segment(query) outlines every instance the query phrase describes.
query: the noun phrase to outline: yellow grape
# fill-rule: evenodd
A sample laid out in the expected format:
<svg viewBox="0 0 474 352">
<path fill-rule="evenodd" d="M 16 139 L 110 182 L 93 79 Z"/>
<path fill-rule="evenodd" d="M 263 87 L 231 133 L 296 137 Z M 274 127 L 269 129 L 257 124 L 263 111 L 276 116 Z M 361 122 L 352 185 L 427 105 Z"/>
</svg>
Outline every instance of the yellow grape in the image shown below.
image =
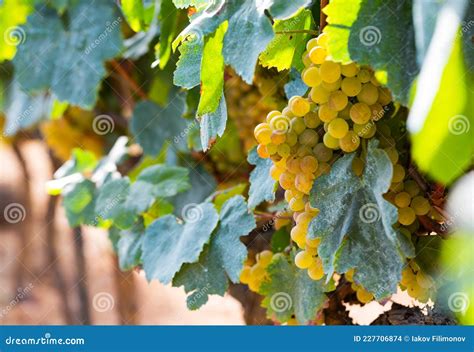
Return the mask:
<svg viewBox="0 0 474 352">
<path fill-rule="evenodd" d="M 263 277 L 265 274 L 265 270 L 263 266 L 258 263 L 255 263 L 251 268 L 250 272 L 251 276 L 259 278 L 259 277 Z"/>
<path fill-rule="evenodd" d="M 364 124 L 354 124 L 353 127 L 354 131 L 359 137 L 369 139 L 367 138 L 371 138 L 375 135 L 376 131 L 376 126 L 374 122 L 370 121 L 368 123 Z"/>
<path fill-rule="evenodd" d="M 309 53 L 307 52 L 305 52 L 302 57 L 302 61 L 305 67 L 307 68 L 311 66 L 312 64 L 312 63 L 309 57 Z"/>
<path fill-rule="evenodd" d="M 294 175 L 290 173 L 285 171 L 280 175 L 279 182 L 281 187 L 286 190 L 292 188 L 294 184 L 295 178 L 295 176 Z"/>
<path fill-rule="evenodd" d="M 298 268 L 302 269 L 306 269 L 310 267 L 313 262 L 313 258 L 308 252 L 304 251 L 300 251 L 300 252 L 296 254 L 295 259 L 295 263 Z"/>
<path fill-rule="evenodd" d="M 405 176 L 405 170 L 402 165 L 398 164 L 395 164 L 393 168 L 393 174 L 391 182 L 394 183 L 398 183 L 402 182 Z"/>
<path fill-rule="evenodd" d="M 379 96 L 377 102 L 383 106 L 385 106 L 389 104 L 392 100 L 392 97 L 389 89 L 381 87 L 378 87 Z"/>
<path fill-rule="evenodd" d="M 425 198 L 421 196 L 417 196 L 413 198 L 413 199 L 410 206 L 414 211 L 416 215 L 424 215 L 428 214 L 429 210 L 430 210 L 431 206 L 428 200 Z"/>
<path fill-rule="evenodd" d="M 396 149 L 392 147 L 388 147 L 390 148 L 385 148 L 384 150 L 387 154 L 390 160 L 394 165 L 398 162 L 399 156 L 399 155 Z"/>
<path fill-rule="evenodd" d="M 370 119 L 371 115 L 371 111 L 368 105 L 364 103 L 355 103 L 351 108 L 350 112 L 350 116 L 353 122 L 359 124 L 363 124 L 367 123 Z"/>
<path fill-rule="evenodd" d="M 333 151 L 329 148 L 324 145 L 324 143 L 319 143 L 313 148 L 313 152 L 317 159 L 321 162 L 327 162 L 331 159 L 333 155 Z"/>
<path fill-rule="evenodd" d="M 326 48 L 328 44 L 329 39 L 329 35 L 326 33 L 321 33 L 316 39 L 318 45 Z"/>
<path fill-rule="evenodd" d="M 266 145 L 267 151 L 270 154 L 268 155 L 272 155 L 278 152 L 277 151 L 278 146 L 272 143 L 270 143 Z"/>
<path fill-rule="evenodd" d="M 304 209 L 304 202 L 302 199 L 298 199 L 294 198 L 290 201 L 289 205 L 291 210 L 294 211 L 300 211 Z"/>
<path fill-rule="evenodd" d="M 357 176 L 361 176 L 363 172 L 364 168 L 364 162 L 359 157 L 355 157 L 353 160 L 352 165 L 352 169 L 355 175 L 356 174 Z"/>
<path fill-rule="evenodd" d="M 339 90 L 330 93 L 328 100 L 328 105 L 331 109 L 336 111 L 340 111 L 344 109 L 348 103 L 348 99 L 346 94 Z"/>
<path fill-rule="evenodd" d="M 371 74 L 368 69 L 360 69 L 360 70 L 357 75 L 357 76 L 362 83 L 366 83 L 370 81 L 372 75 Z"/>
<path fill-rule="evenodd" d="M 325 122 L 329 122 L 336 118 L 337 116 L 337 111 L 334 110 L 330 108 L 328 104 L 323 104 L 319 106 L 318 115 L 321 121 Z"/>
<path fill-rule="evenodd" d="M 407 226 L 412 224 L 415 220 L 416 219 L 416 215 L 412 208 L 408 207 L 404 207 L 406 208 L 399 208 L 398 211 L 398 222 L 403 225 Z"/>
<path fill-rule="evenodd" d="M 291 147 L 295 145 L 298 141 L 298 135 L 293 131 L 288 131 L 286 135 L 286 143 Z M 268 147 L 267 148 L 268 150 Z"/>
<path fill-rule="evenodd" d="M 376 103 L 378 99 L 378 89 L 373 84 L 369 83 L 363 85 L 361 90 L 359 94 L 357 96 L 357 100 L 358 98 L 359 102 L 366 103 L 367 105 L 371 105 Z"/>
<path fill-rule="evenodd" d="M 304 157 L 303 157 L 300 163 L 300 167 L 303 172 L 306 173 L 313 173 L 317 170 L 318 166 L 318 160 L 313 156 L 309 155 Z"/>
<path fill-rule="evenodd" d="M 294 174 L 297 174 L 301 172 L 300 164 L 298 159 L 293 157 L 287 161 L 287 165 L 286 166 L 288 171 L 289 171 Z"/>
<path fill-rule="evenodd" d="M 385 111 L 381 104 L 376 103 L 370 106 L 371 112 L 371 118 L 376 121 L 380 120 L 384 115 L 385 113 Z"/>
<path fill-rule="evenodd" d="M 362 288 L 359 288 L 356 293 L 357 298 L 360 302 L 365 304 L 369 302 L 374 298 L 373 294 Z"/>
<path fill-rule="evenodd" d="M 341 66 L 341 70 L 342 74 L 346 77 L 354 77 L 359 72 L 359 68 L 356 63 L 352 62 L 353 63 L 346 64 Z"/>
<path fill-rule="evenodd" d="M 315 87 L 321 84 L 322 80 L 319 74 L 319 69 L 316 67 L 310 67 L 303 71 L 302 75 L 302 79 L 305 84 L 310 87 Z"/>
<path fill-rule="evenodd" d="M 362 86 L 360 80 L 356 77 L 347 77 L 342 80 L 341 86 L 341 90 L 348 96 L 353 97 L 357 95 L 361 92 Z"/>
<path fill-rule="evenodd" d="M 272 260 L 273 256 L 273 253 L 269 250 L 264 250 L 258 254 L 258 258 L 257 259 L 259 264 L 263 266 L 265 268 L 269 265 Z"/>
<path fill-rule="evenodd" d="M 395 205 L 400 208 L 404 208 L 409 206 L 411 201 L 411 197 L 409 193 L 405 192 L 401 192 L 397 194 L 396 193 L 394 200 Z"/>
<path fill-rule="evenodd" d="M 420 190 L 420 188 L 417 183 L 413 180 L 409 180 L 404 183 L 404 187 L 405 191 L 409 193 L 411 197 L 414 197 L 419 194 Z"/>
<path fill-rule="evenodd" d="M 425 274 L 420 271 L 418 271 L 416 275 L 416 281 L 419 286 L 425 289 L 427 289 L 431 288 L 434 284 L 433 280 L 430 275 Z"/>
<path fill-rule="evenodd" d="M 318 65 L 323 64 L 325 61 L 327 54 L 327 53 L 326 49 L 320 46 L 316 46 L 309 51 L 309 57 L 312 63 Z"/>
<path fill-rule="evenodd" d="M 309 128 L 314 128 L 318 127 L 321 123 L 321 121 L 319 118 L 317 113 L 315 112 L 310 112 L 304 116 L 304 121 L 305 125 Z"/>
<path fill-rule="evenodd" d="M 255 132 L 255 137 L 259 144 L 266 145 L 272 142 L 271 141 L 272 131 L 269 129 L 260 129 L 259 131 Z"/>
<path fill-rule="evenodd" d="M 297 135 L 301 134 L 306 128 L 306 126 L 303 118 L 299 117 L 295 117 L 291 119 L 290 124 L 290 131 L 294 131 Z"/>
<path fill-rule="evenodd" d="M 281 175 L 284 171 L 284 169 L 281 169 L 275 166 L 276 165 L 271 165 L 273 166 L 270 169 L 270 175 L 273 180 L 278 181 Z"/>
<path fill-rule="evenodd" d="M 339 147 L 339 140 L 333 137 L 328 133 L 325 133 L 323 139 L 324 145 L 329 148 L 334 149 L 338 149 Z"/>
<path fill-rule="evenodd" d="M 270 123 L 272 119 L 276 116 L 282 115 L 280 114 L 282 113 L 276 110 L 273 110 L 269 112 L 266 117 L 266 122 L 269 123 Z"/>
<path fill-rule="evenodd" d="M 319 72 L 321 77 L 323 81 L 330 83 L 336 82 L 341 76 L 341 65 L 335 62 L 329 61 L 324 61 L 321 65 L 319 69 Z"/>
<path fill-rule="evenodd" d="M 257 146 L 257 154 L 262 158 L 269 158 L 270 156 L 265 145 L 261 145 L 261 144 Z"/>
<path fill-rule="evenodd" d="M 290 146 L 286 143 L 284 143 L 279 145 L 278 144 L 277 153 L 283 158 L 287 158 L 290 154 L 291 150 Z"/>
<path fill-rule="evenodd" d="M 305 241 L 306 235 L 306 228 L 303 226 L 299 224 L 292 228 L 292 229 L 290 233 L 290 236 L 293 241 L 298 243 L 304 241 Z"/>
<path fill-rule="evenodd" d="M 325 88 L 327 91 L 332 92 L 338 90 L 341 86 L 341 78 L 340 78 L 334 82 L 329 83 L 324 81 L 321 82 L 321 86 Z"/>
<path fill-rule="evenodd" d="M 244 284 L 248 284 L 250 282 L 251 274 L 251 269 L 249 266 L 245 266 L 242 270 L 240 276 L 240 282 Z"/>
<path fill-rule="evenodd" d="M 271 133 L 270 139 L 271 143 L 278 145 L 284 143 L 286 140 L 286 135 L 278 131 L 275 131 Z"/>
<path fill-rule="evenodd" d="M 306 49 L 308 52 L 315 47 L 319 45 L 318 40 L 317 38 L 313 38 L 309 40 L 306 44 Z"/>
<path fill-rule="evenodd" d="M 321 239 L 319 238 L 309 239 L 311 238 L 306 238 L 306 243 L 308 247 L 313 248 L 318 248 L 321 241 Z"/>
<path fill-rule="evenodd" d="M 295 183 L 296 189 L 305 194 L 309 194 L 310 191 L 313 183 L 312 179 L 307 176 L 304 174 L 297 174 L 295 178 Z"/>
<path fill-rule="evenodd" d="M 322 261 L 318 256 L 312 263 L 308 269 L 308 274 L 311 279 L 316 281 L 322 279 L 324 275 L 324 270 L 323 266 Z"/>
<path fill-rule="evenodd" d="M 347 122 L 344 119 L 340 118 L 336 118 L 329 123 L 328 128 L 328 133 L 333 137 L 337 139 L 339 139 L 343 137 L 347 134 L 349 130 L 349 126 Z"/>
<path fill-rule="evenodd" d="M 339 140 L 339 145 L 342 150 L 347 153 L 349 153 L 355 151 L 359 147 L 360 143 L 360 139 L 358 135 L 353 131 L 349 131 L 344 137 Z"/>
<path fill-rule="evenodd" d="M 311 89 L 310 93 L 310 97 L 313 102 L 319 104 L 323 104 L 328 102 L 330 92 L 326 90 L 323 86 L 320 85 L 315 87 Z"/>
<path fill-rule="evenodd" d="M 309 112 L 310 108 L 310 103 L 305 99 L 299 96 L 295 96 L 290 99 L 289 104 L 291 111 L 295 116 L 299 116 L 299 117 L 303 116 Z"/>
</svg>

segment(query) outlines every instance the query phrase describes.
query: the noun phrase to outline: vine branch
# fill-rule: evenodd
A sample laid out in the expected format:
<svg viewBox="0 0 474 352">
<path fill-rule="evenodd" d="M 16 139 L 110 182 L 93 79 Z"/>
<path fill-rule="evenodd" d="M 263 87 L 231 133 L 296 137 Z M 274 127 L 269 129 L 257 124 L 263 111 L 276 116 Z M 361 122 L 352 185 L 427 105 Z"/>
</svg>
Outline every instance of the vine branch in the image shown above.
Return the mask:
<svg viewBox="0 0 474 352">
<path fill-rule="evenodd" d="M 115 72 L 118 74 L 127 82 L 137 95 L 138 95 L 143 99 L 148 99 L 148 95 L 144 92 L 135 80 L 129 74 L 122 66 L 120 63 L 115 60 L 111 60 L 111 64 Z"/>
</svg>

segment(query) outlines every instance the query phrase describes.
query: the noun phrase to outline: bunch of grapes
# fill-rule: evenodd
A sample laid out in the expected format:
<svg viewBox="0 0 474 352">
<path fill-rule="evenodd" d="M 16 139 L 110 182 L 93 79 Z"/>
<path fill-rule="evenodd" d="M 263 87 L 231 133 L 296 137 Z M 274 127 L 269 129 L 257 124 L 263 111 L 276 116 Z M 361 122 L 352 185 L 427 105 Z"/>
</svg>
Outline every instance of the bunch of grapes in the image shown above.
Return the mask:
<svg viewBox="0 0 474 352">
<path fill-rule="evenodd" d="M 70 107 L 62 118 L 45 122 L 40 127 L 42 133 L 46 142 L 53 152 L 61 161 L 65 161 L 69 159 L 74 148 L 81 148 L 93 152 L 98 158 L 104 153 L 104 142 L 103 137 L 94 132 L 93 127 L 93 123 L 94 115 L 78 108 Z"/>
<path fill-rule="evenodd" d="M 355 282 L 354 283 L 354 278 L 353 278 L 355 271 L 354 269 L 350 269 L 345 273 L 345 277 L 351 284 L 352 289 L 356 292 L 356 294 L 358 301 L 364 304 L 368 303 L 374 299 L 374 298 L 373 294 L 368 291 L 363 287 Z"/>
<path fill-rule="evenodd" d="M 253 130 L 260 121 L 262 116 L 264 116 L 270 111 L 278 108 L 284 104 L 282 94 L 280 94 L 281 84 L 266 76 L 262 73 L 257 72 L 255 79 L 254 85 L 248 85 L 237 75 L 230 70 L 227 74 L 228 77 L 225 82 L 225 92 L 229 118 L 235 123 L 239 136 L 246 151 L 255 146 L 256 142 L 253 136 Z"/>
<path fill-rule="evenodd" d="M 274 162 L 269 175 L 285 190 L 285 198 L 294 214 L 296 225 L 291 232 L 291 237 L 301 250 L 295 257 L 295 264 L 300 268 L 308 270 L 308 275 L 315 280 L 321 279 L 323 275 L 322 263 L 317 254 L 318 240 L 307 239 L 308 226 L 311 220 L 316 216 L 318 211 L 309 205 L 308 197 L 315 179 L 330 171 L 332 162 L 339 156 L 338 150 L 348 153 L 356 151 L 361 144 L 361 140 L 373 137 L 377 131 L 376 123 L 392 108 L 392 98 L 388 89 L 381 87 L 372 70 L 366 67 L 360 67 L 356 63 L 342 64 L 333 61 L 327 54 L 327 34 L 323 34 L 308 41 L 303 58 L 305 68 L 301 75 L 304 82 L 311 89 L 306 97 L 293 96 L 283 110 L 273 110 L 267 114 L 266 121 L 256 126 L 253 132 L 258 143 L 257 152 L 261 158 L 270 158 Z M 360 176 L 364 166 L 361 158 L 355 157 L 352 170 Z"/>
<path fill-rule="evenodd" d="M 435 283 L 431 276 L 423 272 L 415 261 L 411 260 L 405 268 L 402 273 L 402 278 L 400 284 L 402 290 L 406 290 L 409 296 L 423 303 L 426 303 L 435 291 L 434 289 Z"/>
<path fill-rule="evenodd" d="M 242 284 L 247 284 L 251 291 L 258 293 L 261 285 L 263 281 L 268 278 L 267 269 L 273 259 L 274 255 L 270 250 L 265 250 L 255 255 L 255 262 L 249 258 L 245 264 L 243 269 L 240 275 L 240 280 Z"/>
</svg>

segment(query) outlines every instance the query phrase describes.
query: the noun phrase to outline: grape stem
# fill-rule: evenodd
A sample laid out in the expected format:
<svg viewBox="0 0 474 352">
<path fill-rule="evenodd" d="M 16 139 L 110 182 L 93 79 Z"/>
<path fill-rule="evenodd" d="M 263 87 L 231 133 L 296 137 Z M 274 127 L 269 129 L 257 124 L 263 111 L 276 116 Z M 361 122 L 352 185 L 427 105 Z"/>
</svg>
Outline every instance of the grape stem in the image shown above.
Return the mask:
<svg viewBox="0 0 474 352">
<path fill-rule="evenodd" d="M 254 214 L 259 217 L 264 218 L 272 219 L 276 218 L 283 219 L 292 219 L 292 216 L 287 216 L 277 215 L 273 213 L 264 212 L 260 211 L 254 211 Z"/>
</svg>

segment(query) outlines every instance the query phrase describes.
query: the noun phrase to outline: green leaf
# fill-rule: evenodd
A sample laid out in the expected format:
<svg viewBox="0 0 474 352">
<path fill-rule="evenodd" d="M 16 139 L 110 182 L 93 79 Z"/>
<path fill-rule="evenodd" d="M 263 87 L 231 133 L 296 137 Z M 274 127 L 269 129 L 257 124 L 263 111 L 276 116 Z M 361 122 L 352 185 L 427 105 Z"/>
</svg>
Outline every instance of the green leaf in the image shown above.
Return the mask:
<svg viewBox="0 0 474 352">
<path fill-rule="evenodd" d="M 194 7 L 198 8 L 209 4 L 212 2 L 209 0 L 173 0 L 174 5 L 178 8 L 183 8 Z"/>
<path fill-rule="evenodd" d="M 97 225 L 97 219 L 95 215 L 95 204 L 96 192 L 94 183 L 88 180 L 83 180 L 83 181 L 73 184 L 68 185 L 63 192 L 63 204 L 69 224 L 72 227 L 78 226 L 82 224 Z"/>
<path fill-rule="evenodd" d="M 10 136 L 15 135 L 19 130 L 26 129 L 36 124 L 40 121 L 49 117 L 54 100 L 43 92 L 39 92 L 34 94 L 28 94 L 22 91 L 20 86 L 16 80 L 12 80 L 9 84 L 5 99 L 5 107 L 6 125 L 4 129 L 5 135 Z"/>
<path fill-rule="evenodd" d="M 255 148 L 248 154 L 248 162 L 253 165 L 255 165 L 255 167 L 250 174 L 250 185 L 248 202 L 250 208 L 254 208 L 264 201 L 273 202 L 275 199 L 275 193 L 277 184 L 270 176 L 270 169 L 273 165 L 271 159 L 263 159 L 258 156 Z"/>
<path fill-rule="evenodd" d="M 416 262 L 424 272 L 434 277 L 438 275 L 442 270 L 441 265 L 439 259 L 441 255 L 441 249 L 444 241 L 440 236 L 437 235 L 433 236 L 424 236 L 417 238 L 415 246 L 416 254 Z"/>
<path fill-rule="evenodd" d="M 170 98 L 172 100 L 163 108 L 149 101 L 145 101 L 138 103 L 135 107 L 132 118 L 130 128 L 133 135 L 137 141 L 142 147 L 145 153 L 154 156 L 158 155 L 166 142 L 170 143 L 179 149 L 186 149 L 186 144 L 184 139 L 179 137 L 186 129 L 189 121 L 182 118 L 185 107 L 185 103 L 184 96 L 177 94 Z"/>
<path fill-rule="evenodd" d="M 229 24 L 227 33 L 224 39 L 224 47 L 223 51 L 226 64 L 231 65 L 247 84 L 252 84 L 255 69 L 259 55 L 273 38 L 274 34 L 269 20 L 261 9 L 257 9 L 255 1 L 251 0 L 241 0 L 240 5 L 229 19 Z"/>
<path fill-rule="evenodd" d="M 273 29 L 275 35 L 274 39 L 270 42 L 265 50 L 260 55 L 260 62 L 263 67 L 275 67 L 278 71 L 287 70 L 294 67 L 301 71 L 304 67 L 302 60 L 302 55 L 306 47 L 306 43 L 312 36 L 308 33 L 292 33 L 284 34 L 280 32 L 293 31 L 310 30 L 314 28 L 314 22 L 312 16 L 311 11 L 307 10 L 303 10 L 293 17 L 286 20 L 278 20 L 274 22 Z"/>
<path fill-rule="evenodd" d="M 322 280 L 316 281 L 311 279 L 305 270 L 298 269 L 294 264 L 292 259 L 290 263 L 285 256 L 280 255 L 273 259 L 267 270 L 269 277 L 268 281 L 264 281 L 261 286 L 259 293 L 265 296 L 261 306 L 267 307 L 267 316 L 282 322 L 287 322 L 294 315 L 300 324 L 305 324 L 314 319 L 326 300 L 326 296 L 324 293 L 326 289 Z"/>
<path fill-rule="evenodd" d="M 0 62 L 6 60 L 10 60 L 15 56 L 16 50 L 18 45 L 27 39 L 25 31 L 19 26 L 25 23 L 29 14 L 33 9 L 33 0 L 4 0 L 0 5 Z"/>
<path fill-rule="evenodd" d="M 226 201 L 233 197 L 238 195 L 242 195 L 246 188 L 247 188 L 247 184 L 246 183 L 242 183 L 234 186 L 230 188 L 217 192 L 216 196 L 211 195 L 210 199 L 211 198 L 214 198 L 214 200 L 213 202 L 217 211 L 220 212 L 222 207 Z"/>
<path fill-rule="evenodd" d="M 287 229 L 283 228 L 280 229 L 273 233 L 271 240 L 271 251 L 275 253 L 284 251 L 286 247 L 290 245 L 290 234 L 289 234 Z"/>
<path fill-rule="evenodd" d="M 173 81 L 175 85 L 188 89 L 190 89 L 200 84 L 200 73 L 203 47 L 203 43 L 201 40 L 191 39 L 188 38 L 179 46 L 180 57 L 177 63 Z"/>
<path fill-rule="evenodd" d="M 185 263 L 192 263 L 197 262 L 205 244 L 209 241 L 212 232 L 216 226 L 218 221 L 218 215 L 212 204 L 208 203 L 202 203 L 198 205 L 194 205 L 193 209 L 189 209 L 189 220 L 182 224 L 178 223 L 176 218 L 171 215 L 167 215 L 154 221 L 146 230 L 142 248 L 143 252 L 142 259 L 145 273 L 148 280 L 158 279 L 162 284 L 169 284 L 175 275 Z"/>
<path fill-rule="evenodd" d="M 160 9 L 159 18 L 161 26 L 161 30 L 159 46 L 159 66 L 162 70 L 167 64 L 171 55 L 171 44 L 173 40 L 176 35 L 178 18 L 178 11 L 173 4 L 172 0 L 161 0 L 161 5 Z"/>
<path fill-rule="evenodd" d="M 78 1 L 67 10 L 69 21 L 67 28 L 56 12 L 44 7 L 29 17 L 27 24 L 23 27 L 27 41 L 19 45 L 14 61 L 16 76 L 19 83 L 26 92 L 32 92 L 43 89 L 51 89 L 59 101 L 66 101 L 89 109 L 95 103 L 100 83 L 106 72 L 104 66 L 105 61 L 114 57 L 120 52 L 122 45 L 120 26 L 122 21 L 113 2 L 106 0 L 97 0 L 92 7 L 88 2 Z"/>
<path fill-rule="evenodd" d="M 303 7 L 310 5 L 312 1 L 310 0 L 294 0 L 290 1 L 284 0 L 270 0 L 271 4 L 269 8 L 269 11 L 274 18 L 279 20 L 283 20 L 287 19 L 291 17 L 299 10 Z"/>
<path fill-rule="evenodd" d="M 322 258 L 325 273 L 332 277 L 333 271 L 344 273 L 355 267 L 355 281 L 374 294 L 378 300 L 396 292 L 406 257 L 414 256 L 412 244 L 408 240 L 391 226 L 397 222 L 397 208 L 383 198 L 383 194 L 388 191 L 393 171 L 393 167 L 386 153 L 382 150 L 376 148 L 378 141 L 374 140 L 369 143 L 365 169 L 361 179 L 352 172 L 352 160 L 356 154 L 349 154 L 336 161 L 332 167 L 330 174 L 322 176 L 316 180 L 310 194 L 311 206 L 318 208 L 320 212 L 311 222 L 308 234 L 311 239 L 321 238 L 318 254 Z"/>
<path fill-rule="evenodd" d="M 223 22 L 218 28 L 215 33 L 206 38 L 204 42 L 201 67 L 201 96 L 198 107 L 198 115 L 202 116 L 202 115 L 215 112 L 218 108 L 223 95 L 224 75 L 224 59 L 222 55 L 223 41 L 224 36 L 227 30 L 227 22 Z"/>
<path fill-rule="evenodd" d="M 255 228 L 256 224 L 252 214 L 250 214 L 244 199 L 240 196 L 234 196 L 223 205 L 220 215 L 220 222 L 214 234 L 212 235 L 210 244 L 206 248 L 201 255 L 198 263 L 190 264 L 185 264 L 173 281 L 173 285 L 178 286 L 184 286 L 186 292 L 192 294 L 187 298 L 188 309 L 196 309 L 206 303 L 210 294 L 220 294 L 222 297 L 228 288 L 228 284 L 229 278 L 232 282 L 237 283 L 245 260 L 247 256 L 247 251 L 246 247 L 240 240 L 240 236 L 246 236 Z"/>
<path fill-rule="evenodd" d="M 127 21 L 131 28 L 136 32 L 144 31 L 148 29 L 153 19 L 153 15 L 155 11 L 155 1 L 139 0 L 121 0 L 121 6 L 122 10 Z"/>
<path fill-rule="evenodd" d="M 200 117 L 200 134 L 201 144 L 203 151 L 208 150 L 210 146 L 210 142 L 218 136 L 223 136 L 226 127 L 227 117 L 227 108 L 225 98 L 223 94 L 222 94 L 217 108 L 214 112 L 205 114 Z"/>
<path fill-rule="evenodd" d="M 89 173 L 93 171 L 97 167 L 98 163 L 97 158 L 94 153 L 89 151 L 78 148 L 73 148 L 71 159 L 61 166 L 54 174 L 55 178 L 60 178 L 77 173 Z"/>
<path fill-rule="evenodd" d="M 426 62 L 423 67 L 427 74 L 421 74 L 416 89 L 416 94 L 407 125 L 412 132 L 412 155 L 419 168 L 437 180 L 445 184 L 449 184 L 464 173 L 472 164 L 472 157 L 474 153 L 474 95 L 474 74 L 470 74 L 467 70 L 463 56 L 460 37 L 456 36 L 454 45 L 450 44 L 442 51 L 450 56 L 445 67 L 440 69 L 437 59 L 427 57 Z M 431 90 L 434 94 L 434 100 L 429 97 Z"/>
<path fill-rule="evenodd" d="M 127 230 L 120 231 L 120 236 L 117 245 L 117 254 L 119 259 L 119 263 L 120 269 L 124 271 L 129 270 L 141 264 L 142 248 L 141 250 L 145 230 L 143 225 L 140 221 L 131 228 Z"/>
<path fill-rule="evenodd" d="M 408 104 L 409 91 L 412 84 L 419 71 L 417 64 L 411 2 L 402 0 L 386 2 L 382 0 L 334 0 L 323 10 L 327 15 L 328 25 L 323 30 L 329 34 L 329 52 L 335 60 L 346 62 L 350 60 L 363 64 L 369 65 L 377 70 L 386 72 L 388 77 L 387 84 L 396 99 L 404 105 Z"/>
</svg>

